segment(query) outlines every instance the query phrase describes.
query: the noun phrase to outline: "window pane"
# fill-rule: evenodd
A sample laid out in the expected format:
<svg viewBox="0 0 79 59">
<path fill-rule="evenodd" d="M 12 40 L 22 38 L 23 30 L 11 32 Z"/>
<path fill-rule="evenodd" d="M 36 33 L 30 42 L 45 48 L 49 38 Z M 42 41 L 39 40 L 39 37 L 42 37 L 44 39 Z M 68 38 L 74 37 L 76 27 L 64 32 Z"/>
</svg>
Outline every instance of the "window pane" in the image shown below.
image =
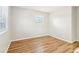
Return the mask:
<svg viewBox="0 0 79 59">
<path fill-rule="evenodd" d="M 5 13 L 5 9 L 4 11 L 5 8 L 4 7 L 0 7 L 0 32 L 4 31 L 6 28 L 6 22 Z"/>
</svg>

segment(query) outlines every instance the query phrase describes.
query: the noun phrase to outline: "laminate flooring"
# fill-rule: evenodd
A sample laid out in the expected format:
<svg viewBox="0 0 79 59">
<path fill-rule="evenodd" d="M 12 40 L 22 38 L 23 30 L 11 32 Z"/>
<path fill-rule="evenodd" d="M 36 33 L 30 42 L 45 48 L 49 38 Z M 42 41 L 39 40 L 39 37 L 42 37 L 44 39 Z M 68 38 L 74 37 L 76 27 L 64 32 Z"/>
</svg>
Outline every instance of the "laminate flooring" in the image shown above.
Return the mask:
<svg viewBox="0 0 79 59">
<path fill-rule="evenodd" d="M 11 42 L 11 44 L 8 50 L 8 53 L 73 53 L 74 50 L 78 47 L 79 47 L 79 42 L 69 43 L 59 39 L 49 36 L 42 36 L 44 37 L 40 37 L 27 39 L 16 41 Z"/>
</svg>

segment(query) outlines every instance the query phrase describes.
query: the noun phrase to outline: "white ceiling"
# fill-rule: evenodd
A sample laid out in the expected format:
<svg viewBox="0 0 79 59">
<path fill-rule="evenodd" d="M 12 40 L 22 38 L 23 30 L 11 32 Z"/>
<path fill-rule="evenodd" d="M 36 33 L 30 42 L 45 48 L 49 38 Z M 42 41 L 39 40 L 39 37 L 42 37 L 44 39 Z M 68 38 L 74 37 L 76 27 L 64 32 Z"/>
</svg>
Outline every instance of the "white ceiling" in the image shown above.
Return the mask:
<svg viewBox="0 0 79 59">
<path fill-rule="evenodd" d="M 64 6 L 18 6 L 22 8 L 26 8 L 39 11 L 45 12 L 49 12 L 47 13 L 53 12 L 62 8 L 64 8 Z"/>
</svg>

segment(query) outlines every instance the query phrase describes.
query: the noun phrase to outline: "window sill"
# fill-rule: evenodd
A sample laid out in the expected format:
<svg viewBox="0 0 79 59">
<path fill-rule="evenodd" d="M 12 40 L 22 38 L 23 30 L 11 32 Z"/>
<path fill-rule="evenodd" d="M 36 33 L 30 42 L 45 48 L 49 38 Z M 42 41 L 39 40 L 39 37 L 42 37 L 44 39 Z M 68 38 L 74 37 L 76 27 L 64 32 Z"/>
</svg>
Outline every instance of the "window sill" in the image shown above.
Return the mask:
<svg viewBox="0 0 79 59">
<path fill-rule="evenodd" d="M 0 34 L 1 35 L 7 32 L 7 30 L 3 30 L 5 31 L 1 31 Z"/>
</svg>

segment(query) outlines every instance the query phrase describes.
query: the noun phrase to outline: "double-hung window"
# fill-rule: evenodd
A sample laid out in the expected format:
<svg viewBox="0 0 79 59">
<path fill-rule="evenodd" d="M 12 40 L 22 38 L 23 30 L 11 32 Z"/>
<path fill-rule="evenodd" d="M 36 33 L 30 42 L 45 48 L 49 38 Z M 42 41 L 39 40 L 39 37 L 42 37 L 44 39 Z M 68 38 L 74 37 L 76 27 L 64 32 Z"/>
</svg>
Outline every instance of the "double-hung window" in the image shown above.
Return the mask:
<svg viewBox="0 0 79 59">
<path fill-rule="evenodd" d="M 4 7 L 0 6 L 0 34 L 6 31 L 6 14 L 5 10 L 6 10 Z"/>
</svg>

